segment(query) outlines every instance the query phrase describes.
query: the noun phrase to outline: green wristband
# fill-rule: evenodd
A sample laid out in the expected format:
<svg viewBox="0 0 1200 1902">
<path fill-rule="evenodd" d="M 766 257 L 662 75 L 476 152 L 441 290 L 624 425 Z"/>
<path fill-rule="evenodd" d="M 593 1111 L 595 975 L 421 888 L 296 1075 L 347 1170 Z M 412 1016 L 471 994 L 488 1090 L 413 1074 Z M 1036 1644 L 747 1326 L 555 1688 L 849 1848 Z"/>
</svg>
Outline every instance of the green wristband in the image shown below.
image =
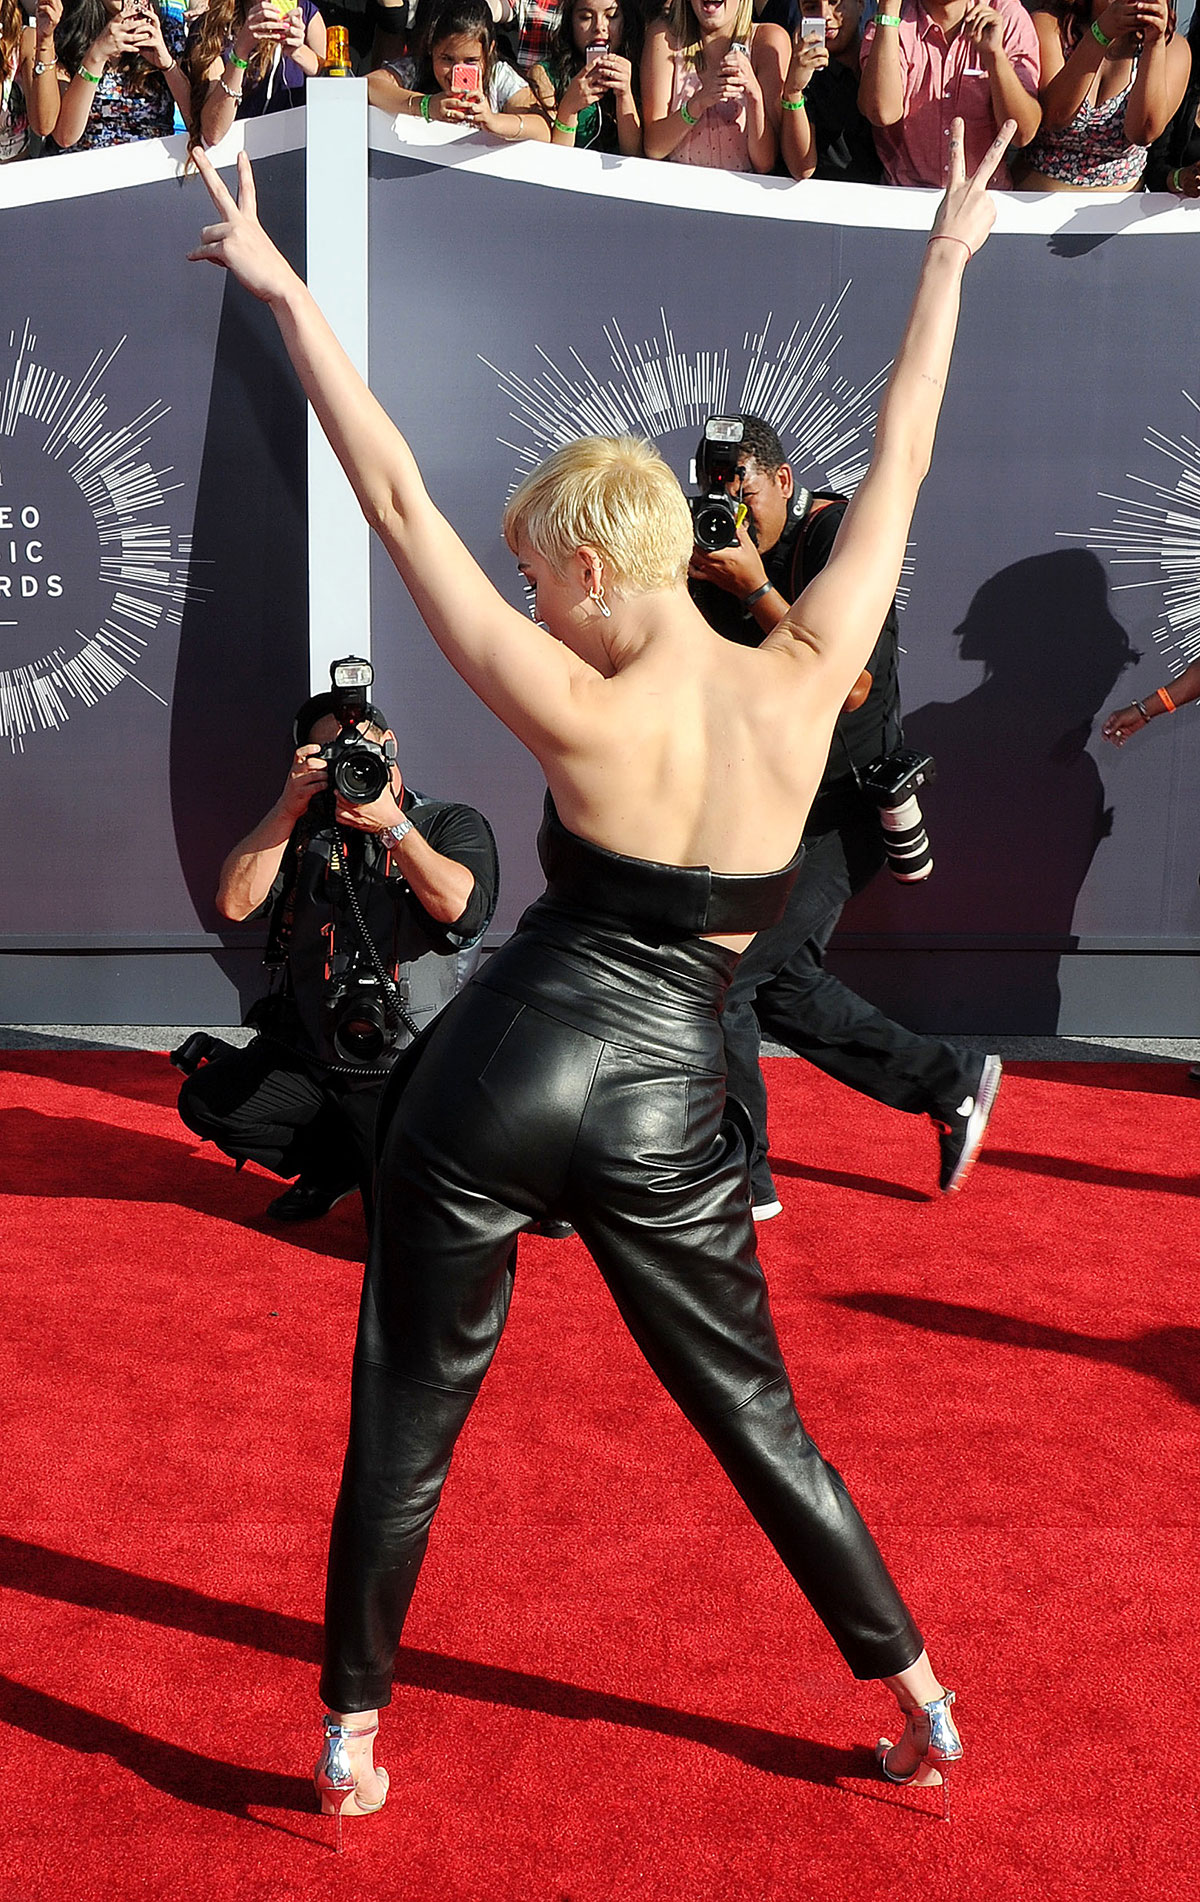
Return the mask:
<svg viewBox="0 0 1200 1902">
<path fill-rule="evenodd" d="M 693 117 L 688 110 L 686 102 L 682 102 L 679 108 L 680 114 L 683 120 L 687 126 L 692 127 L 696 126 L 699 122 L 698 118 Z"/>
<path fill-rule="evenodd" d="M 432 95 L 427 93 L 421 97 L 419 111 L 422 118 L 425 122 L 430 122 L 430 110 Z"/>
<path fill-rule="evenodd" d="M 81 77 L 88 83 L 94 86 L 100 83 L 103 76 L 94 74 L 81 66 L 77 71 L 77 77 Z"/>
<path fill-rule="evenodd" d="M 248 69 L 249 61 L 239 58 L 235 52 L 231 51 L 227 56 L 229 63 L 240 70 L 244 71 Z"/>
<path fill-rule="evenodd" d="M 782 100 L 781 105 L 782 109 L 793 111 L 803 111 L 807 108 L 804 94 L 802 93 L 799 99 L 794 101 Z"/>
<path fill-rule="evenodd" d="M 880 26 L 900 27 L 901 22 L 900 16 L 880 12 L 875 15 L 876 24 Z"/>
<path fill-rule="evenodd" d="M 553 129 L 566 133 L 575 134 L 578 128 L 577 124 L 567 125 L 556 117 L 552 119 Z"/>
<path fill-rule="evenodd" d="M 1090 30 L 1095 40 L 1102 49 L 1108 49 L 1113 43 L 1113 38 L 1104 33 L 1097 21 L 1093 20 L 1090 26 Z"/>
</svg>

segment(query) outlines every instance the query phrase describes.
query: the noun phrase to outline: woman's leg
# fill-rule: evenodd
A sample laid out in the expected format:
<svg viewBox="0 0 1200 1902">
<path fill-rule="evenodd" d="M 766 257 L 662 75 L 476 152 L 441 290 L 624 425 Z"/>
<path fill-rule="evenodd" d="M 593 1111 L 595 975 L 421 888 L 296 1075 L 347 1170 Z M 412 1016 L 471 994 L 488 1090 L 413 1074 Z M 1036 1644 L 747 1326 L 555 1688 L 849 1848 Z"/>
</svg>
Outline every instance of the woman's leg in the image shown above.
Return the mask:
<svg viewBox="0 0 1200 1902">
<path fill-rule="evenodd" d="M 563 1181 L 600 1045 L 476 985 L 449 1007 L 447 1034 L 438 1027 L 401 1098 L 388 1134 L 377 1185 L 377 1205 L 355 1353 L 349 1442 L 331 1538 L 326 1603 L 326 1650 L 320 1692 L 333 1712 L 345 1715 L 372 1711 L 389 1702 L 395 1654 L 454 1447 L 493 1356 L 508 1312 L 518 1232 L 549 1212 Z"/>
<path fill-rule="evenodd" d="M 634 1052 L 609 1048 L 589 1102 L 571 1185 L 569 1211 L 650 1365 L 714 1453 L 858 1678 L 889 1678 L 908 1672 L 922 1655 L 921 1637 L 839 1474 L 823 1459 L 798 1418 L 769 1309 L 747 1204 L 744 1150 L 722 1116 L 724 1094 L 721 1078 L 673 1075 Z"/>
</svg>

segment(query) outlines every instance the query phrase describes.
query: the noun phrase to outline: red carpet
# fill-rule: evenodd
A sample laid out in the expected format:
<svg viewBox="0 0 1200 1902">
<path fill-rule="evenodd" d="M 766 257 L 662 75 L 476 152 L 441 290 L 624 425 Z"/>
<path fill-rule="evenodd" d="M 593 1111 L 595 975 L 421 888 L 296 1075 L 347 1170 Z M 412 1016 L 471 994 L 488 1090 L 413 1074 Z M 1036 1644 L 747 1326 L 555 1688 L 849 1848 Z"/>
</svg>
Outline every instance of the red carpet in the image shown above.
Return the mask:
<svg viewBox="0 0 1200 1902">
<path fill-rule="evenodd" d="M 176 1076 L 155 1056 L 8 1053 L 0 1098 L 8 1505 L 0 1547 L 5 1898 L 438 1898 L 438 1902 L 741 1902 L 1174 1897 L 1197 1894 L 1197 1272 L 1200 1100 L 1174 1066 L 1019 1066 L 1002 1088 L 990 1146 L 961 1197 L 931 1200 L 937 1154 L 929 1125 L 876 1108 L 790 1061 L 770 1065 L 781 1217 L 761 1232 L 778 1320 L 807 1423 L 852 1484 L 953 1686 L 969 1757 L 956 1779 L 951 1827 L 936 1821 L 937 1796 L 875 1782 L 869 1751 L 890 1707 L 877 1687 L 855 1685 L 741 1508 L 640 1365 L 578 1243 L 525 1244 L 509 1333 L 460 1449 L 415 1605 L 383 1746 L 393 1793 L 381 1817 L 347 1825 L 348 1853 L 338 1863 L 306 1782 L 318 1739 L 315 1675 L 324 1539 L 340 1460 L 361 1219 L 349 1203 L 304 1236 L 272 1233 L 260 1220 L 272 1184 L 198 1147 L 172 1114 Z"/>
</svg>

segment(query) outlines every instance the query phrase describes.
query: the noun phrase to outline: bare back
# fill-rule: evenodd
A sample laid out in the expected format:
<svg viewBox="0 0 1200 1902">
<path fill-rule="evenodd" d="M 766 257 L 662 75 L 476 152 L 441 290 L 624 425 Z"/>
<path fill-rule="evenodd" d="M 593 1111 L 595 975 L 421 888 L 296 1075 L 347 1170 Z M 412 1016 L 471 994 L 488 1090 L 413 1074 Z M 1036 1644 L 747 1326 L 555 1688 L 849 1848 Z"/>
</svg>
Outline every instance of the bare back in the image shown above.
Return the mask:
<svg viewBox="0 0 1200 1902">
<path fill-rule="evenodd" d="M 598 678 L 581 690 L 565 744 L 534 745 L 563 822 L 585 839 L 626 855 L 679 865 L 705 865 L 725 874 L 775 871 L 793 856 L 826 761 L 834 716 L 805 685 L 802 668 L 785 651 L 742 648 L 715 635 L 689 601 L 665 597 L 663 613 L 652 623 L 638 652 L 610 678 Z"/>
</svg>

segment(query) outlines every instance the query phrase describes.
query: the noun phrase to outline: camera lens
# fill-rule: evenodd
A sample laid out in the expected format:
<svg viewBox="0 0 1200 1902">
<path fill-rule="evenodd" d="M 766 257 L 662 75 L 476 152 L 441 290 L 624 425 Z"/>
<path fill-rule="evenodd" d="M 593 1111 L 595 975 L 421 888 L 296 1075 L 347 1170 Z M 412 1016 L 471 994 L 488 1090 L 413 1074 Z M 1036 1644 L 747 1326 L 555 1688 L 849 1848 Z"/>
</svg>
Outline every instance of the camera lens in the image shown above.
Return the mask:
<svg viewBox="0 0 1200 1902">
<path fill-rule="evenodd" d="M 333 774 L 334 784 L 341 797 L 349 804 L 369 803 L 380 796 L 390 782 L 387 763 L 377 753 L 356 749 L 344 754 L 335 764 Z"/>
<path fill-rule="evenodd" d="M 693 532 L 696 545 L 710 553 L 737 545 L 737 529 L 734 506 L 725 497 L 705 498 L 693 506 Z"/>
<path fill-rule="evenodd" d="M 928 877 L 933 869 L 933 855 L 918 800 L 911 794 L 898 805 L 880 807 L 883 841 L 891 874 L 901 882 L 918 882 Z"/>
<path fill-rule="evenodd" d="M 334 1049 L 344 1061 L 374 1063 L 383 1055 L 389 1044 L 384 1009 L 375 998 L 360 996 L 351 1000 L 337 1021 L 333 1034 Z"/>
</svg>

